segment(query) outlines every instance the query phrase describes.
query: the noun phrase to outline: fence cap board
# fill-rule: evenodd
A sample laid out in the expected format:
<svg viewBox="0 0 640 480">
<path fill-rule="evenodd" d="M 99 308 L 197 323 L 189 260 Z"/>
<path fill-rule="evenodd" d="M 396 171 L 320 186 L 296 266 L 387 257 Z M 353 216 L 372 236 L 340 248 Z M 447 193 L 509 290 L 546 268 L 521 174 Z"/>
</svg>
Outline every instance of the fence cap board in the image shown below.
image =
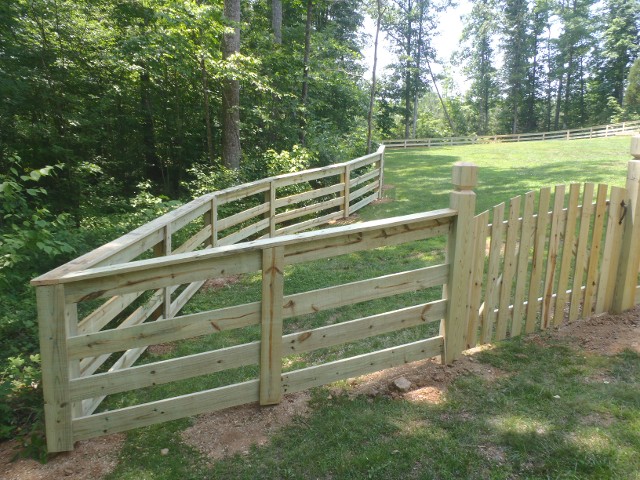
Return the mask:
<svg viewBox="0 0 640 480">
<path fill-rule="evenodd" d="M 310 241 L 387 228 L 433 220 L 448 220 L 456 215 L 458 211 L 448 208 L 428 212 L 412 214 L 388 219 L 383 219 L 313 231 L 251 241 L 239 244 L 224 246 L 197 251 L 124 263 L 110 266 L 92 268 L 80 271 L 66 273 L 58 277 L 40 277 L 31 281 L 33 285 L 38 286 L 69 283 L 116 275 L 122 275 L 151 268 L 174 266 L 225 257 L 233 255 L 282 246 L 303 241 Z"/>
</svg>

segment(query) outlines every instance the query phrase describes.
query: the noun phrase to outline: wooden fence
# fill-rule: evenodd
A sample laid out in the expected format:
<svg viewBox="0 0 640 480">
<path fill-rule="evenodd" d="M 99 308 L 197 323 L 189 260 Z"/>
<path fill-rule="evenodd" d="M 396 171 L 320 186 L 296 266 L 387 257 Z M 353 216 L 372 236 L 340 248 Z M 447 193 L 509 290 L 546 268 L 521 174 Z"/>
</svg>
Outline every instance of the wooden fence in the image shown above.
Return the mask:
<svg viewBox="0 0 640 480">
<path fill-rule="evenodd" d="M 81 271 L 119 265 L 144 258 L 172 258 L 188 252 L 195 252 L 263 237 L 274 237 L 300 231 L 324 224 L 332 220 L 347 217 L 381 196 L 384 170 L 384 149 L 383 145 L 377 152 L 348 162 L 269 178 L 215 192 L 201 197 L 105 245 L 35 279 L 33 285 L 56 285 L 66 276 Z M 108 353 L 87 356 L 70 363 L 64 357 L 66 339 L 73 336 L 88 335 L 107 329 L 121 330 L 141 325 L 145 322 L 173 319 L 203 284 L 206 277 L 182 285 L 175 283 L 146 294 L 141 289 L 114 295 L 102 301 L 82 302 L 78 314 L 77 307 L 61 306 L 69 317 L 66 321 L 57 316 L 61 310 L 51 303 L 62 299 L 52 294 L 52 289 L 37 288 L 39 317 L 41 325 L 41 344 L 46 410 L 50 412 L 62 389 L 66 399 L 73 382 L 94 377 L 96 372 L 108 369 L 111 373 L 131 368 L 146 349 L 146 345 L 131 346 L 121 350 L 119 356 Z M 101 393 L 74 403 L 74 417 L 88 416 L 95 411 L 105 397 Z M 47 418 L 48 437 L 58 437 L 56 414 L 48 413 Z M 68 372 L 50 370 L 61 365 L 69 366 Z M 68 448 L 49 444 L 50 451 Z M 63 422 L 65 430 L 70 427 Z"/>
<path fill-rule="evenodd" d="M 629 135 L 640 132 L 640 121 L 631 121 L 614 124 L 577 129 L 572 129 L 547 132 L 481 136 L 473 135 L 453 137 L 431 138 L 407 139 L 387 140 L 382 143 L 388 148 L 431 147 L 465 145 L 494 143 L 523 142 L 527 141 L 564 140 L 608 137 L 618 135 Z"/>
<path fill-rule="evenodd" d="M 71 450 L 75 441 L 256 401 L 264 405 L 278 403 L 285 394 L 441 354 L 443 362 L 452 362 L 469 346 L 558 324 L 565 315 L 571 320 L 595 312 L 626 309 L 636 303 L 639 256 L 640 216 L 636 207 L 640 180 L 640 161 L 630 163 L 627 187 L 610 189 L 587 184 L 582 191 L 570 185 L 567 204 L 564 187 L 556 187 L 551 210 L 551 189 L 543 189 L 535 200 L 533 192 L 511 201 L 506 221 L 503 204 L 494 208 L 491 224 L 488 211 L 475 216 L 476 166 L 462 163 L 454 165 L 450 207 L 435 211 L 209 248 L 159 257 L 86 267 L 68 266 L 33 280 L 37 290 L 48 450 L 52 452 Z M 447 241 L 447 257 L 445 263 L 285 296 L 285 267 L 424 239 L 443 236 Z M 96 405 L 104 396 L 218 372 L 249 365 L 259 365 L 255 379 L 94 414 Z M 173 306 L 180 290 L 212 278 L 259 273 L 262 285 L 260 301 L 180 315 Z M 414 342 L 291 371 L 283 371 L 283 357 L 431 323 L 440 322 L 438 334 Z M 441 298 L 390 311 L 329 325 L 283 334 L 283 321 L 289 318 L 443 285 Z M 195 354 L 134 366 L 126 360 L 148 346 L 259 325 L 259 340 Z M 95 362 L 116 357 L 113 367 L 93 368 Z M 370 174 L 343 177 L 344 187 Z M 150 297 L 135 310 L 131 299 Z M 142 322 L 140 310 L 157 312 Z M 166 241 L 159 234 L 155 239 L 167 252 Z M 381 158 L 368 157 L 382 171 Z M 215 228 L 206 228 L 205 244 Z M 349 195 L 342 195 L 343 206 L 348 204 Z M 635 147 L 640 159 L 640 137 Z M 354 165 L 363 166 L 366 160 L 359 159 Z"/>
</svg>

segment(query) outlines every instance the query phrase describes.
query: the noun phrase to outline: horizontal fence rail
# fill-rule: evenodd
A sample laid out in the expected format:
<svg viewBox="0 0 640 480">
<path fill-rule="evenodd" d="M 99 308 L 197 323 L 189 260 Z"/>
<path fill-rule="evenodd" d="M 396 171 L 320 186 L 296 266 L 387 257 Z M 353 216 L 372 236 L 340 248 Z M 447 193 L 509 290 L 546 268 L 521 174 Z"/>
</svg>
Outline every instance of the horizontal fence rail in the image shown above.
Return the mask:
<svg viewBox="0 0 640 480">
<path fill-rule="evenodd" d="M 618 135 L 629 135 L 640 132 L 640 121 L 630 121 L 614 124 L 597 126 L 586 128 L 562 130 L 557 131 L 501 135 L 490 135 L 480 136 L 474 135 L 451 137 L 387 140 L 382 143 L 388 148 L 429 147 L 451 146 L 481 144 L 555 140 L 565 140 L 608 137 Z"/>
<path fill-rule="evenodd" d="M 267 405 L 279 403 L 284 394 L 438 355 L 448 364 L 469 347 L 548 328 L 607 311 L 619 312 L 640 302 L 638 275 L 640 264 L 640 135 L 632 141 L 632 153 L 638 160 L 630 162 L 625 188 L 594 184 L 559 186 L 525 194 L 477 215 L 474 210 L 478 168 L 465 162 L 454 165 L 449 208 L 307 232 L 283 234 L 293 223 L 271 230 L 275 218 L 308 221 L 294 204 L 320 198 L 339 199 L 343 208 L 335 211 L 344 217 L 368 197 L 378 195 L 382 182 L 382 157 L 368 156 L 346 164 L 290 175 L 224 191 L 147 229 L 107 255 L 105 250 L 33 280 L 37 294 L 48 451 L 70 451 L 76 441 L 251 402 Z M 437 236 L 447 242 L 445 262 L 304 291 L 290 291 L 294 266 L 320 261 L 423 241 Z M 194 305 L 194 309 L 181 314 L 182 306 L 206 280 L 237 276 L 257 282 L 259 297 L 218 307 Z M 95 411 L 106 396 L 197 378 L 191 392 L 177 397 L 135 400 L 110 403 L 108 411 Z M 335 322 L 320 315 L 333 309 L 411 293 L 409 304 Z M 204 351 L 160 360 L 149 355 L 141 365 L 133 365 L 147 347 L 201 337 Z M 247 228 L 242 222 L 253 215 L 269 222 L 269 235 L 254 230 L 252 241 L 226 245 L 214 236 L 215 226 L 237 226 L 236 234 Z M 412 341 L 345 358 L 348 343 L 401 331 L 394 344 L 411 328 Z M 340 346 L 339 359 L 321 357 L 320 363 L 303 368 L 287 362 L 298 354 Z M 267 197 L 269 216 L 262 202 L 216 217 L 216 206 L 255 194 Z M 339 175 L 339 188 L 327 182 L 280 197 L 271 185 L 291 186 L 332 175 Z M 172 233 L 197 218 L 201 220 L 178 248 L 172 248 Z M 233 370 L 245 372 L 233 382 L 215 375 Z M 318 318 L 318 324 L 297 324 L 300 316 Z M 155 257 L 139 258 L 143 247 L 159 253 Z M 353 200 L 348 195 L 371 188 Z"/>
</svg>

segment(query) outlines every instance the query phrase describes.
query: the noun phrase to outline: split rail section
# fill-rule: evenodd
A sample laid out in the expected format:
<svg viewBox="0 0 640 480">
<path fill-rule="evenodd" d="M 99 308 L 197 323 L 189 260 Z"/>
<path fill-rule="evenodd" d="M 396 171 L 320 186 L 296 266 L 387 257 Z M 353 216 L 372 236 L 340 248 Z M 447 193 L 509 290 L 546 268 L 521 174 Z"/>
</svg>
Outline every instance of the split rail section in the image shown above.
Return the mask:
<svg viewBox="0 0 640 480">
<path fill-rule="evenodd" d="M 608 137 L 618 135 L 628 135 L 640 132 L 640 121 L 630 121 L 614 124 L 597 126 L 586 128 L 562 130 L 556 131 L 501 135 L 489 135 L 481 136 L 473 135 L 452 137 L 387 140 L 383 142 L 387 148 L 434 147 L 481 144 L 554 140 L 566 140 Z"/>
</svg>

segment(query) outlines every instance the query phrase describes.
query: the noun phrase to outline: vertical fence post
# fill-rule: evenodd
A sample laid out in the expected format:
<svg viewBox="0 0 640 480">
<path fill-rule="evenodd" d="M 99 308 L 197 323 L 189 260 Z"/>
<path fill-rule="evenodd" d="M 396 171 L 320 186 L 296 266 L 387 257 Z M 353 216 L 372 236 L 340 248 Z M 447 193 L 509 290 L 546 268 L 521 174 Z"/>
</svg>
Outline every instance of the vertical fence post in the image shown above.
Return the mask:
<svg viewBox="0 0 640 480">
<path fill-rule="evenodd" d="M 282 367 L 283 295 L 284 247 L 280 246 L 263 250 L 262 269 L 261 333 L 260 362 L 260 382 L 259 393 L 261 405 L 270 405 L 280 403 L 282 395 L 281 380 Z"/>
<path fill-rule="evenodd" d="M 631 308 L 635 305 L 635 301 L 638 272 L 640 268 L 640 204 L 638 203 L 640 187 L 640 135 L 632 136 L 631 153 L 635 160 L 629 160 L 626 184 L 628 203 L 624 221 L 625 221 L 622 245 L 620 252 L 620 259 L 612 307 L 615 314 Z"/>
<path fill-rule="evenodd" d="M 384 155 L 385 149 L 384 145 L 379 147 L 378 151 L 379 155 L 379 159 L 377 163 L 379 170 L 379 175 L 378 196 L 378 200 L 383 198 L 384 174 Z"/>
<path fill-rule="evenodd" d="M 344 183 L 343 198 L 343 204 L 342 208 L 343 212 L 343 217 L 348 219 L 349 215 L 350 191 L 350 177 L 351 167 L 349 163 L 345 164 L 344 170 L 341 174 L 341 183 Z"/>
<path fill-rule="evenodd" d="M 451 193 L 450 200 L 450 208 L 457 210 L 458 214 L 454 220 L 447 247 L 447 256 L 449 264 L 449 279 L 445 289 L 447 301 L 447 311 L 442 327 L 444 338 L 443 362 L 449 363 L 458 358 L 466 346 L 466 338 L 471 286 L 471 280 L 473 276 L 473 246 L 475 203 L 476 198 L 473 189 L 477 183 L 477 165 L 461 162 L 454 165 L 453 170 L 453 181 L 454 189 Z"/>
<path fill-rule="evenodd" d="M 69 382 L 70 378 L 70 364 L 67 353 L 68 324 L 64 290 L 64 285 L 48 285 L 36 287 L 43 388 L 47 449 L 49 453 L 73 450 L 72 420 L 73 416 L 73 408 L 70 398 Z"/>
<path fill-rule="evenodd" d="M 209 238 L 205 242 L 205 246 L 213 246 L 212 238 L 213 238 L 212 234 L 213 230 L 213 214 L 214 204 L 212 199 L 209 203 L 209 209 L 204 213 L 203 218 L 203 222 L 205 229 L 207 226 L 210 230 Z M 211 197 L 214 198 L 216 197 Z"/>
<path fill-rule="evenodd" d="M 161 242 L 154 246 L 154 256 L 158 257 L 161 256 L 167 256 L 171 255 L 172 247 L 172 239 L 171 224 L 169 223 L 163 227 L 163 239 Z M 171 287 L 164 287 L 162 295 L 163 295 L 162 314 L 165 320 L 171 317 Z"/>
<path fill-rule="evenodd" d="M 211 200 L 211 246 L 216 248 L 218 240 L 218 213 L 217 209 L 218 205 L 217 196 L 214 195 Z"/>
<path fill-rule="evenodd" d="M 275 181 L 271 181 L 269 190 L 265 192 L 265 202 L 269 203 L 269 211 L 265 215 L 270 219 L 269 224 L 269 237 L 273 239 L 276 235 L 276 188 Z"/>
</svg>

